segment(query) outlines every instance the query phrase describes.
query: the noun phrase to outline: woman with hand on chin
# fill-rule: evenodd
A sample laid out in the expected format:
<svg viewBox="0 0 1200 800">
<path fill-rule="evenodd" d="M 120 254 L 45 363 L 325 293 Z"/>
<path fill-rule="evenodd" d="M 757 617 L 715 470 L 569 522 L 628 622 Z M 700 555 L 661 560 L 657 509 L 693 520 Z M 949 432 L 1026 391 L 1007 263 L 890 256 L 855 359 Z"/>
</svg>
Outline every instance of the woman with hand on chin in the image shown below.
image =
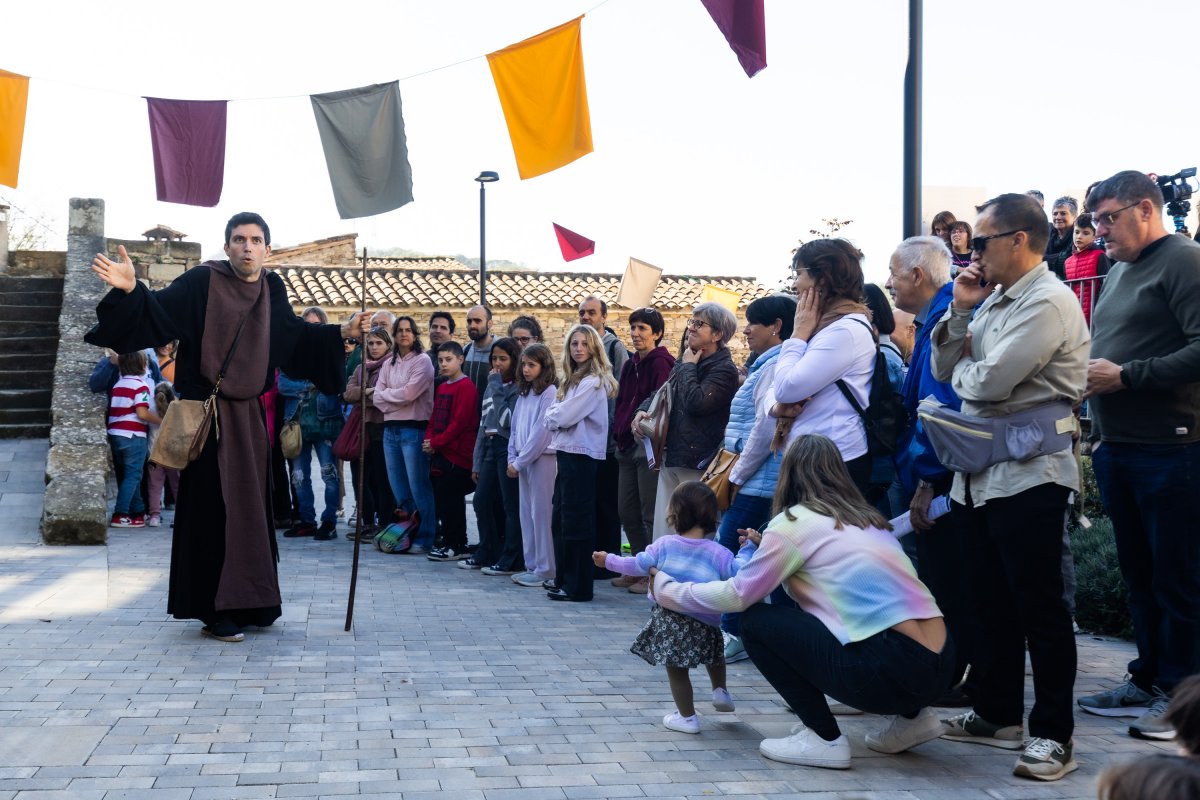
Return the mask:
<svg viewBox="0 0 1200 800">
<path fill-rule="evenodd" d="M 869 484 L 871 464 L 864 425 L 857 411 L 848 401 L 837 384 L 842 381 L 862 409 L 869 405 L 869 392 L 875 363 L 876 347 L 868 309 L 864 302 L 864 283 L 861 265 L 862 253 L 844 239 L 818 239 L 802 245 L 792 259 L 796 277 L 793 286 L 798 302 L 791 337 L 783 343 L 777 363 L 773 386 L 775 406 L 771 413 L 778 417 L 795 417 L 785 441 L 789 444 L 802 434 L 815 433 L 830 438 L 841 453 L 855 486 L 865 494 Z"/>
<path fill-rule="evenodd" d="M 756 550 L 731 580 L 683 584 L 662 571 L 652 571 L 653 596 L 661 607 L 685 614 L 742 612 L 740 626 L 743 644 L 753 663 L 801 719 L 790 736 L 762 741 L 759 750 L 767 758 L 793 764 L 844 769 L 850 767 L 850 746 L 828 706 L 825 695 L 869 713 L 892 715 L 885 730 L 866 736 L 868 748 L 895 754 L 940 736 L 944 727 L 928 705 L 942 693 L 954 668 L 953 650 L 941 613 L 880 513 L 855 489 L 836 445 L 823 435 L 801 435 L 789 446 L 781 465 L 773 509 L 776 515 L 762 535 L 744 528 L 743 535 Z M 781 583 L 798 607 L 760 603 Z"/>
</svg>

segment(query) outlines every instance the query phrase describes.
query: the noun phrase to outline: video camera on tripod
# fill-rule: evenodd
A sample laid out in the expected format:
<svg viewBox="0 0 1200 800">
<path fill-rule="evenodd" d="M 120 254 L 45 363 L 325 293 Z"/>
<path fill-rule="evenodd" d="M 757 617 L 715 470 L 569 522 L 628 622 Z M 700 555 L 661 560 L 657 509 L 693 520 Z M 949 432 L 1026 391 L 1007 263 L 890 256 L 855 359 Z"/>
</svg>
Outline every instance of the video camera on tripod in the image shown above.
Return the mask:
<svg viewBox="0 0 1200 800">
<path fill-rule="evenodd" d="M 1185 218 L 1192 208 L 1189 200 L 1196 188 L 1200 188 L 1200 184 L 1194 188 L 1187 180 L 1195 177 L 1197 173 L 1197 167 L 1189 167 L 1173 175 L 1165 176 L 1152 176 L 1161 190 L 1167 212 L 1172 217 L 1176 232 L 1185 230 Z"/>
</svg>

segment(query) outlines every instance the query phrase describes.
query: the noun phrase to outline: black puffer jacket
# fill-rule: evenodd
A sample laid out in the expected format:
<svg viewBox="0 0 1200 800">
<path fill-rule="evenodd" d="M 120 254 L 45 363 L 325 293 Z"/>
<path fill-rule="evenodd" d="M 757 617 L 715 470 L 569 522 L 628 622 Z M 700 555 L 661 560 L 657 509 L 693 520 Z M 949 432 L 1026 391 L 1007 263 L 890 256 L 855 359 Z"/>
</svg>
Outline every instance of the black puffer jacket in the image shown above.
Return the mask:
<svg viewBox="0 0 1200 800">
<path fill-rule="evenodd" d="M 728 349 L 722 348 L 693 365 L 677 360 L 671 372 L 671 410 L 664 456 L 665 466 L 699 469 L 700 463 L 712 456 L 723 441 L 724 430 L 728 421 L 732 399 L 738 387 L 738 373 Z M 641 405 L 641 410 L 648 408 L 651 397 Z"/>
</svg>

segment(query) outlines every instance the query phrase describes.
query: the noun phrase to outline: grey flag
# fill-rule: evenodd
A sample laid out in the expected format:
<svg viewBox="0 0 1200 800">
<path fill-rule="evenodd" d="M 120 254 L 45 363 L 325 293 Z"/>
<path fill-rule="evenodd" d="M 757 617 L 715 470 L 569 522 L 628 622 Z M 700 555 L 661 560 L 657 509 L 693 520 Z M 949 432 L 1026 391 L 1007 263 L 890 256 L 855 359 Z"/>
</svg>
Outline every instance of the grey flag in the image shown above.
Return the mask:
<svg viewBox="0 0 1200 800">
<path fill-rule="evenodd" d="M 326 160 L 336 204 L 341 219 L 367 217 L 396 209 L 412 201 L 412 176 L 408 157 L 398 80 L 390 83 L 310 96 Z"/>
</svg>

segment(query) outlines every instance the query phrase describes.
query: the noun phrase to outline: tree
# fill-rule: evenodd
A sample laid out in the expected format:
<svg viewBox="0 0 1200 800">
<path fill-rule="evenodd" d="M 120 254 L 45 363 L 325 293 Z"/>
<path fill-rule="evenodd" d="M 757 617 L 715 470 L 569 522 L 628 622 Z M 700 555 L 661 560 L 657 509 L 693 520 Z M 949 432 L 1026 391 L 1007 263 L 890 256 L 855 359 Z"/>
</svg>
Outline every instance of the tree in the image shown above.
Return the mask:
<svg viewBox="0 0 1200 800">
<path fill-rule="evenodd" d="M 835 218 L 823 218 L 821 221 L 826 229 L 811 229 L 807 232 L 812 236 L 809 240 L 832 238 L 844 228 L 852 224 L 853 220 L 843 220 Z M 796 277 L 796 268 L 793 264 L 789 269 L 783 291 L 790 293 Z M 791 249 L 791 254 L 793 258 L 799 247 Z M 800 246 L 805 244 L 806 240 L 802 238 L 798 240 Z"/>
<path fill-rule="evenodd" d="M 49 213 L 31 213 L 11 204 L 7 198 L 0 196 L 0 205 L 8 205 L 8 246 L 9 252 L 21 250 L 50 250 L 51 238 L 57 239 L 58 235 L 51 226 L 54 221 Z"/>
</svg>

